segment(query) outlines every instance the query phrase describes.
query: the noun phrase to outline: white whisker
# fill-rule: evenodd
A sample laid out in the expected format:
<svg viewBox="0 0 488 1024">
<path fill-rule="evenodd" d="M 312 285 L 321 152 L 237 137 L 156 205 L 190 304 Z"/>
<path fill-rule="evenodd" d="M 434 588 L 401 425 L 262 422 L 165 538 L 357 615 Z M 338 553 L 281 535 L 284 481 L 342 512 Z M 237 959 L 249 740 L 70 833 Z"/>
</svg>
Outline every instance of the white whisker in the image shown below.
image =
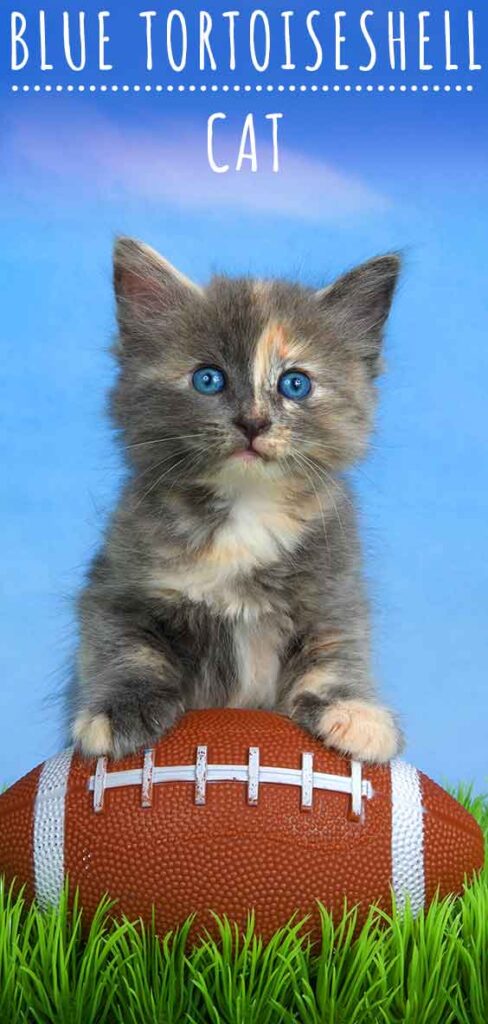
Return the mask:
<svg viewBox="0 0 488 1024">
<path fill-rule="evenodd" d="M 303 458 L 308 466 L 315 474 L 318 478 L 322 480 L 328 495 L 330 498 L 342 533 L 345 541 L 347 542 L 347 538 L 343 523 L 336 503 L 332 492 L 327 485 L 327 483 L 332 484 L 335 488 L 339 489 L 336 483 L 323 467 L 319 469 L 315 466 L 313 462 L 309 457 L 305 456 L 301 453 Z"/>
<path fill-rule="evenodd" d="M 303 463 L 301 454 L 294 449 L 291 453 L 291 457 L 295 460 L 304 473 L 314 492 L 320 511 L 322 521 L 325 543 L 330 561 L 330 548 L 326 525 L 326 521 L 324 512 L 324 508 L 312 479 L 307 472 L 306 464 Z"/>
<path fill-rule="evenodd" d="M 180 435 L 168 436 L 157 439 L 152 439 L 131 444 L 124 446 L 128 449 L 131 449 L 149 445 L 168 443 L 172 441 L 191 439 L 197 438 L 203 436 L 204 432 L 201 431 L 197 433 L 186 435 Z"/>
<path fill-rule="evenodd" d="M 137 507 L 141 502 L 145 500 L 155 487 L 158 486 L 161 481 L 179 465 L 182 463 L 194 453 L 187 453 L 173 465 L 167 470 L 158 477 L 137 501 L 135 507 Z M 168 459 L 163 461 L 170 461 Z"/>
</svg>

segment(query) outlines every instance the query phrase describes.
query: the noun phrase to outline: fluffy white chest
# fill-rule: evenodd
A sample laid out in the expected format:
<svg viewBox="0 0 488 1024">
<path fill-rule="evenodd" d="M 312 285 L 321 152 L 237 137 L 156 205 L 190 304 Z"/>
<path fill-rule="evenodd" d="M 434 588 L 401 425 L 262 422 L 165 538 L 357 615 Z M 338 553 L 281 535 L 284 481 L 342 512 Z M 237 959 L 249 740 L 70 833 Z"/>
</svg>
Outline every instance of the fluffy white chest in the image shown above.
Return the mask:
<svg viewBox="0 0 488 1024">
<path fill-rule="evenodd" d="M 298 532 L 296 523 L 275 496 L 266 492 L 240 494 L 235 500 L 227 522 L 218 532 L 214 541 L 214 557 L 224 562 L 231 561 L 251 564 L 272 562 L 279 558 L 282 549 L 292 550 L 296 542 Z"/>
<path fill-rule="evenodd" d="M 234 646 L 238 685 L 231 703 L 232 707 L 258 707 L 271 708 L 275 706 L 277 686 L 280 667 L 280 651 L 282 644 L 282 639 L 277 629 L 273 628 L 269 621 L 251 624 L 241 621 L 236 622 L 234 629 Z"/>
</svg>

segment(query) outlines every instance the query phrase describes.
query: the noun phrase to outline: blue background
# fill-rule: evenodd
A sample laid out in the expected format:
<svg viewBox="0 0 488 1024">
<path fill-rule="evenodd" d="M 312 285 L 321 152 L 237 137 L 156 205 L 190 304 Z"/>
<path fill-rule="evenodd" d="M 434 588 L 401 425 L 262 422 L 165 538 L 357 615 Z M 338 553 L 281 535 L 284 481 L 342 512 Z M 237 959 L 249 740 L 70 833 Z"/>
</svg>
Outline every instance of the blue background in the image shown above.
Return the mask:
<svg viewBox="0 0 488 1024">
<path fill-rule="evenodd" d="M 408 738 L 407 757 L 439 780 L 474 780 L 480 790 L 487 785 L 487 496 L 488 492 L 486 383 L 488 378 L 486 262 L 487 198 L 486 86 L 484 73 L 418 73 L 413 59 L 406 74 L 323 72 L 314 82 L 362 84 L 361 93 L 237 93 L 55 92 L 55 84 L 244 83 L 243 75 L 169 75 L 164 67 L 144 77 L 128 23 L 113 16 L 115 72 L 66 75 L 59 63 L 59 43 L 53 35 L 54 72 L 41 74 L 32 63 L 21 75 L 8 74 L 8 47 L 2 46 L 0 193 L 2 311 L 1 324 L 1 452 L 0 781 L 9 782 L 59 748 L 62 739 L 56 693 L 62 689 L 76 637 L 73 600 L 117 492 L 120 466 L 103 413 L 104 394 L 114 372 L 107 351 L 114 325 L 110 261 L 113 236 L 120 231 L 150 242 L 187 274 L 202 282 L 215 270 L 297 276 L 318 285 L 362 259 L 392 249 L 403 249 L 406 267 L 388 328 L 387 372 L 381 383 L 378 427 L 370 459 L 354 476 L 363 508 L 362 527 L 374 614 L 376 670 L 385 698 L 401 711 Z M 206 160 L 206 118 L 217 109 L 229 114 L 218 135 L 219 156 L 234 159 L 244 113 L 256 113 L 260 171 L 212 175 Z M 281 173 L 269 174 L 269 136 L 263 114 L 281 110 Z M 267 76 L 247 75 L 249 84 L 310 83 L 310 78 L 280 74 L 278 57 Z M 365 93 L 366 81 L 387 86 L 385 92 Z M 486 19 L 478 16 L 483 61 Z M 48 82 L 54 91 L 33 93 L 33 85 Z M 453 86 L 470 82 L 474 91 L 457 93 Z M 412 93 L 409 86 L 427 84 L 430 91 Z M 134 14 L 140 6 L 128 3 L 123 11 Z M 53 3 L 50 16 L 68 5 Z"/>
</svg>

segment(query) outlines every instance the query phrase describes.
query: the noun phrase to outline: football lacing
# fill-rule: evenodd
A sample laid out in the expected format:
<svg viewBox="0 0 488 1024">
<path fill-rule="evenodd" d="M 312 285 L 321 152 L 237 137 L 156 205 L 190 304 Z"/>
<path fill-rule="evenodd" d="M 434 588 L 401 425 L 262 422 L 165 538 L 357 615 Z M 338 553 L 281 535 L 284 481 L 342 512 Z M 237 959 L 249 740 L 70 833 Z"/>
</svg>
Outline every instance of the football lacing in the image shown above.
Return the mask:
<svg viewBox="0 0 488 1024">
<path fill-rule="evenodd" d="M 93 792 L 93 810 L 98 813 L 103 809 L 105 789 L 133 786 L 141 786 L 141 806 L 145 808 L 152 806 L 153 785 L 171 782 L 191 782 L 194 786 L 194 799 L 197 806 L 206 804 L 207 784 L 226 781 L 247 783 L 247 801 L 249 806 L 256 806 L 259 798 L 259 787 L 263 784 L 283 784 L 301 787 L 301 808 L 308 811 L 312 808 L 315 789 L 345 793 L 351 796 L 350 815 L 358 820 L 362 815 L 363 798 L 370 799 L 374 793 L 369 779 L 363 779 L 361 762 L 350 760 L 351 775 L 336 775 L 313 770 L 314 755 L 310 752 L 303 752 L 301 768 L 281 767 L 261 764 L 259 747 L 249 747 L 248 764 L 208 764 L 208 746 L 198 745 L 194 764 L 159 766 L 154 765 L 154 748 L 145 749 L 142 769 L 107 771 L 108 757 L 98 757 L 95 772 L 88 781 L 88 789 Z"/>
</svg>

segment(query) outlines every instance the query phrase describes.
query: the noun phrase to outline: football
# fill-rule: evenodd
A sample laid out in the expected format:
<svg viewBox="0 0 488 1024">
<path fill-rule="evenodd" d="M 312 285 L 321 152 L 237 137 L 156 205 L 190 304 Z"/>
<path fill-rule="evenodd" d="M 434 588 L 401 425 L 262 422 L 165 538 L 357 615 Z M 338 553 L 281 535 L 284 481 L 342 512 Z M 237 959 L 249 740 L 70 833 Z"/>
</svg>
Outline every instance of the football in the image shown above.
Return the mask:
<svg viewBox="0 0 488 1024">
<path fill-rule="evenodd" d="M 311 915 L 306 927 L 318 935 L 318 899 L 337 916 L 347 906 L 358 905 L 361 921 L 372 903 L 390 910 L 393 894 L 399 908 L 409 899 L 414 912 L 427 905 L 438 889 L 440 896 L 461 891 L 464 879 L 483 866 L 484 849 L 482 832 L 472 816 L 431 779 L 400 759 L 383 766 L 352 761 L 325 747 L 284 716 L 265 711 L 226 709 L 188 712 L 156 746 L 118 761 L 86 759 L 69 749 L 45 761 L 0 796 L 0 874 L 26 884 L 27 896 L 43 907 L 57 902 L 67 873 L 72 886 L 78 886 L 86 924 L 104 893 L 118 901 L 113 913 L 150 921 L 153 903 L 157 930 L 160 935 L 196 912 L 194 929 L 216 931 L 212 911 L 244 924 L 249 911 L 254 909 L 258 933 L 267 939 L 294 914 Z"/>
</svg>

